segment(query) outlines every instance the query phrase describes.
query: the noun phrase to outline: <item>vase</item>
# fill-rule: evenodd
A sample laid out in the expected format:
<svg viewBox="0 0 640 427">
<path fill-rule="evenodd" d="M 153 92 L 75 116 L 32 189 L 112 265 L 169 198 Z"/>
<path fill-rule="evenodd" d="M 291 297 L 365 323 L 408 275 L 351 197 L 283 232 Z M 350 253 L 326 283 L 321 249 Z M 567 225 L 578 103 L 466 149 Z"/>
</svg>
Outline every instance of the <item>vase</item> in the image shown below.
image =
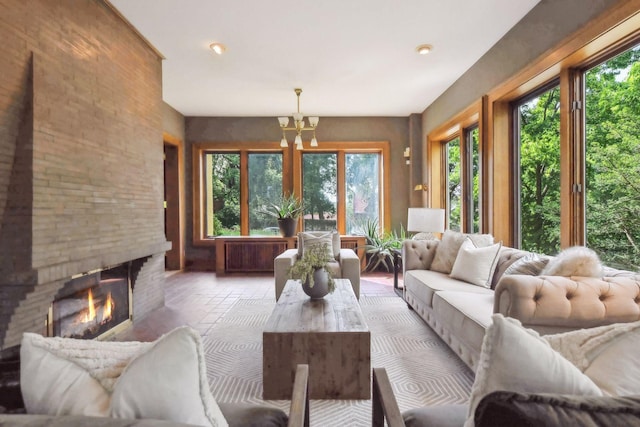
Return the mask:
<svg viewBox="0 0 640 427">
<path fill-rule="evenodd" d="M 293 218 L 279 218 L 278 223 L 282 237 L 291 237 L 295 236 L 296 232 L 297 223 L 297 219 Z"/>
<path fill-rule="evenodd" d="M 314 282 L 313 287 L 309 286 L 308 281 L 302 284 L 302 288 L 305 293 L 312 299 L 321 299 L 329 293 L 329 276 L 327 272 L 323 269 L 316 269 L 313 274 Z"/>
</svg>

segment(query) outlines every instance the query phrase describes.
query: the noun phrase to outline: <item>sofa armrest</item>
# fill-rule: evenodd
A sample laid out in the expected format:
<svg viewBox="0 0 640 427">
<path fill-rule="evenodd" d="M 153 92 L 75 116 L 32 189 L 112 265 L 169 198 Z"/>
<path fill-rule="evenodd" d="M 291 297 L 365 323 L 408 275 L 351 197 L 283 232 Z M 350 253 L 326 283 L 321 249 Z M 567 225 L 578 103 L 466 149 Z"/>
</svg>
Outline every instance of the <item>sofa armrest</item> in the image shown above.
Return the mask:
<svg viewBox="0 0 640 427">
<path fill-rule="evenodd" d="M 498 391 L 486 395 L 480 402 L 474 414 L 475 427 L 524 426 L 534 426 L 557 427 L 578 425 L 583 426 L 631 426 L 640 424 L 640 396 L 618 397 L 606 396 L 602 397 L 544 394 L 527 394 L 503 391 Z"/>
<path fill-rule="evenodd" d="M 309 392 L 308 388 L 309 372 L 309 366 L 305 364 L 301 364 L 297 366 L 294 382 L 289 415 L 288 427 L 309 427 Z"/>
<path fill-rule="evenodd" d="M 342 278 L 349 279 L 351 283 L 356 298 L 359 299 L 360 293 L 360 274 L 361 262 L 358 256 L 354 250 L 346 248 L 341 248 L 340 253 L 339 262 L 340 262 Z"/>
<path fill-rule="evenodd" d="M 385 368 L 373 368 L 372 401 L 372 427 L 384 427 L 385 423 L 389 427 L 404 427 L 405 424 L 401 414 L 387 374 Z"/>
<path fill-rule="evenodd" d="M 296 262 L 298 254 L 298 249 L 288 249 L 274 259 L 275 292 L 275 299 L 278 300 L 283 290 L 287 280 L 289 279 L 289 268 Z"/>
<path fill-rule="evenodd" d="M 585 328 L 621 322 L 630 322 L 640 320 L 640 283 L 632 278 L 618 277 L 599 278 L 581 277 L 507 275 L 501 279 L 495 289 L 494 312 L 520 320 L 524 326 L 558 327 L 565 328 Z"/>
</svg>

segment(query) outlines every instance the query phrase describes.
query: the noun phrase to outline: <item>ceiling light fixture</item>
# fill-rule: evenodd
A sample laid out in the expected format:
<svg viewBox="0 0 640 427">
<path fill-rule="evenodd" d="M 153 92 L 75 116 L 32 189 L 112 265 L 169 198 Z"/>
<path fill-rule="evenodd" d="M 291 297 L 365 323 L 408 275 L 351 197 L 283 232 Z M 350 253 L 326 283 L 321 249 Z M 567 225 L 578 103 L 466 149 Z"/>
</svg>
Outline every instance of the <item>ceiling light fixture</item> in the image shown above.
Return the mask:
<svg viewBox="0 0 640 427">
<path fill-rule="evenodd" d="M 423 44 L 416 47 L 416 52 L 421 55 L 425 55 L 429 53 L 430 53 L 433 48 L 433 46 L 429 44 Z"/>
<path fill-rule="evenodd" d="M 226 47 L 223 44 L 215 42 L 210 44 L 210 49 L 214 51 L 216 54 L 221 55 L 226 51 Z"/>
<path fill-rule="evenodd" d="M 303 89 L 297 88 L 294 90 L 297 96 L 297 112 L 292 114 L 294 127 L 288 127 L 289 121 L 289 117 L 278 117 L 279 124 L 282 130 L 282 139 L 280 145 L 282 148 L 288 147 L 286 136 L 286 130 L 295 130 L 296 134 L 294 142 L 296 145 L 296 149 L 301 150 L 303 149 L 302 140 L 302 131 L 313 131 L 313 136 L 310 143 L 310 147 L 317 147 L 318 143 L 316 138 L 315 131 L 319 121 L 319 117 L 315 116 L 308 117 L 309 125 L 307 127 L 304 120 L 304 116 L 300 111 L 300 95 Z"/>
</svg>

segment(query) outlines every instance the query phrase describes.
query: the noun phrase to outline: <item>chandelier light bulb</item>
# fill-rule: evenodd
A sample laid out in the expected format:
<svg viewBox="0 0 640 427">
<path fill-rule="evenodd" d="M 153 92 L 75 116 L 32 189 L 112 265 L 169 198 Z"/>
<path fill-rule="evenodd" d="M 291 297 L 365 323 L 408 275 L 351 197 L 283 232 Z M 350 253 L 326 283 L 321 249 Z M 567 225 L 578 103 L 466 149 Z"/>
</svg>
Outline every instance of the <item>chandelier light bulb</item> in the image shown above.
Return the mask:
<svg viewBox="0 0 640 427">
<path fill-rule="evenodd" d="M 314 136 L 311 141 L 310 144 L 311 147 L 317 147 L 318 145 L 318 143 L 316 137 Z"/>
<path fill-rule="evenodd" d="M 281 140 L 280 145 L 280 147 L 284 148 L 288 147 L 288 145 L 287 141 L 285 137 L 284 136 Z"/>
</svg>

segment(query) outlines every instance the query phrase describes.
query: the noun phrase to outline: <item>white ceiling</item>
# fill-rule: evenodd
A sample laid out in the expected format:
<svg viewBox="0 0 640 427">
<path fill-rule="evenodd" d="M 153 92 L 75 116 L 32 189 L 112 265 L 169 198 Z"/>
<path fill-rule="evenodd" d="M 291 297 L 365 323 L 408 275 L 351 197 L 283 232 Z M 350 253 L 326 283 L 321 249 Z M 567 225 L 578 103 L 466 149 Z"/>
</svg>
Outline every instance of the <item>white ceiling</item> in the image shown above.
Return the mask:
<svg viewBox="0 0 640 427">
<path fill-rule="evenodd" d="M 332 116 L 407 116 L 412 113 L 420 113 L 471 66 L 540 0 L 263 0 L 111 0 L 112 4 L 166 57 L 163 63 L 163 99 L 185 116 L 269 116 L 288 115 L 297 109 L 294 88 L 302 87 L 301 110 L 307 115 Z M 220 57 L 207 47 L 215 41 L 225 44 L 228 51 Z M 425 42 L 435 47 L 428 56 L 418 55 L 414 49 Z"/>
</svg>

